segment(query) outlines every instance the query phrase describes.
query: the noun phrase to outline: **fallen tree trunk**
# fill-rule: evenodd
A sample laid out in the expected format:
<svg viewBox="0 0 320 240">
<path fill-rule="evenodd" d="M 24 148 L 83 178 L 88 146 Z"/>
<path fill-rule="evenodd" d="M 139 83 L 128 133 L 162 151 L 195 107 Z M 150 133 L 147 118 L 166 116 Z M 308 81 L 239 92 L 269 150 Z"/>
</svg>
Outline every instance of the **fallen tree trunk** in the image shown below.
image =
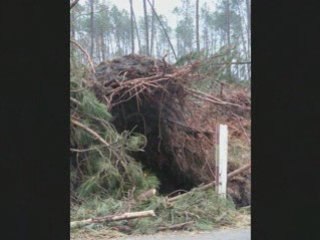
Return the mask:
<svg viewBox="0 0 320 240">
<path fill-rule="evenodd" d="M 132 212 L 125 213 L 118 215 L 110 215 L 102 217 L 94 218 L 87 219 L 78 221 L 74 221 L 70 223 L 70 228 L 73 228 L 82 227 L 89 224 L 96 223 L 109 222 L 113 221 L 126 220 L 137 218 L 147 217 L 156 216 L 153 210 L 148 210 L 150 211 Z"/>
<path fill-rule="evenodd" d="M 237 175 L 250 168 L 251 167 L 251 163 L 250 163 L 232 172 L 227 175 L 228 180 L 236 175 Z M 207 184 L 196 188 L 196 189 L 201 191 L 202 190 L 206 190 L 210 188 L 215 186 L 216 182 L 214 181 L 211 182 Z M 182 194 L 168 199 L 168 202 L 172 202 L 177 200 L 186 195 L 190 193 L 188 192 Z"/>
</svg>

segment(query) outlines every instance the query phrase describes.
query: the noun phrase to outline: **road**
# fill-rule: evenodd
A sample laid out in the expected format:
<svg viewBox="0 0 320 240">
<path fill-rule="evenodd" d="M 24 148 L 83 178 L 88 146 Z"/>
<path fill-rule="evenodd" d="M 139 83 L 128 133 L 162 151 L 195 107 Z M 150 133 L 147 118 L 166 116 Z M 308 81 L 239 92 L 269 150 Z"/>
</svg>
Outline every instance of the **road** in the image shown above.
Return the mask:
<svg viewBox="0 0 320 240">
<path fill-rule="evenodd" d="M 251 229 L 249 228 L 242 228 L 240 229 L 229 229 L 217 230 L 209 232 L 198 233 L 192 232 L 188 233 L 184 232 L 176 232 L 160 233 L 153 235 L 132 236 L 121 238 L 118 239 L 121 240 L 157 240 L 251 240 Z"/>
</svg>

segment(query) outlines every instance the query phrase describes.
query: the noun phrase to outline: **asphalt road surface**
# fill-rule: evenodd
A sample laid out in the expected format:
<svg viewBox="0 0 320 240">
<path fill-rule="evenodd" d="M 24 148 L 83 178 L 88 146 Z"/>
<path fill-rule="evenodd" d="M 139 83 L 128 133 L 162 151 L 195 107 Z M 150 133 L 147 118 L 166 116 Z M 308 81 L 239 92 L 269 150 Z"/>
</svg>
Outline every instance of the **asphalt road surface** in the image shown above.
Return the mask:
<svg viewBox="0 0 320 240">
<path fill-rule="evenodd" d="M 177 240 L 251 240 L 251 229 L 249 228 L 242 228 L 240 229 L 229 229 L 217 230 L 209 232 L 199 233 L 189 232 L 191 233 L 181 232 L 177 232 L 159 233 L 154 235 L 150 235 L 134 236 L 121 238 L 121 240 Z"/>
</svg>

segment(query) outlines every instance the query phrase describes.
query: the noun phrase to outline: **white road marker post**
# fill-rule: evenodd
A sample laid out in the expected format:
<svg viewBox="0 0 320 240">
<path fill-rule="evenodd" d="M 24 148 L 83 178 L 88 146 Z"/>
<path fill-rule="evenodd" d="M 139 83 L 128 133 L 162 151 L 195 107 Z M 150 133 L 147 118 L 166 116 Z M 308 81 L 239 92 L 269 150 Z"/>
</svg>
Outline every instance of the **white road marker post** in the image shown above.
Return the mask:
<svg viewBox="0 0 320 240">
<path fill-rule="evenodd" d="M 216 191 L 221 197 L 226 198 L 227 186 L 227 169 L 228 163 L 227 165 L 228 157 L 228 130 L 227 125 L 219 124 L 216 129 L 216 174 L 215 172 L 216 180 Z"/>
</svg>

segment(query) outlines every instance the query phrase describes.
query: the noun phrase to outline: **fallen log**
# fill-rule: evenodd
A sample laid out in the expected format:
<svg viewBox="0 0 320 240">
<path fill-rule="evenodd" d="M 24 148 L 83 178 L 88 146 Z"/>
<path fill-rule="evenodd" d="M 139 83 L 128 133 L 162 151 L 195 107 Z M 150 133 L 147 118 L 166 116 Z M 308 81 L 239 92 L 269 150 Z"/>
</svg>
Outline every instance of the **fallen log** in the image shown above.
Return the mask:
<svg viewBox="0 0 320 240">
<path fill-rule="evenodd" d="M 237 175 L 250 168 L 251 167 L 251 163 L 249 163 L 238 169 L 232 172 L 227 175 L 228 180 L 233 177 Z M 211 182 L 205 185 L 195 188 L 197 190 L 203 191 L 215 186 L 216 182 L 214 181 Z M 187 192 L 180 195 L 167 199 L 168 202 L 172 202 L 177 200 L 186 195 L 190 193 L 191 192 Z"/>
<path fill-rule="evenodd" d="M 74 221 L 70 223 L 70 228 L 77 228 L 81 227 L 94 223 L 110 222 L 112 221 L 127 220 L 136 218 L 149 217 L 156 216 L 153 210 L 148 210 L 150 211 L 132 212 L 125 213 L 118 215 L 110 215 L 102 217 L 92 218 L 78 221 Z"/>
</svg>

